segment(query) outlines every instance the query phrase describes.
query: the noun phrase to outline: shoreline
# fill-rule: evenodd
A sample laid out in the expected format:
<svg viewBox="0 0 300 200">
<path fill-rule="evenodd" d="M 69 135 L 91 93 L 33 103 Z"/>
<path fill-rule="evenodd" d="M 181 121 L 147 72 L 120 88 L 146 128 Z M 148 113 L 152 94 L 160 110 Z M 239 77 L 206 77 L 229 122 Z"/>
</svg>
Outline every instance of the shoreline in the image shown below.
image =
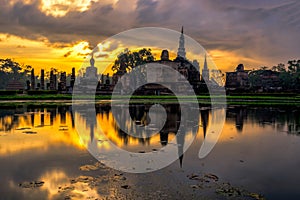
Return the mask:
<svg viewBox="0 0 300 200">
<path fill-rule="evenodd" d="M 281 95 L 262 95 L 250 96 L 249 94 L 245 94 L 245 96 L 234 96 L 226 95 L 226 102 L 223 96 L 211 96 L 215 104 L 224 105 L 238 105 L 277 106 L 300 106 L 300 95 L 290 96 L 285 97 Z M 72 95 L 68 94 L 59 94 L 57 95 L 10 95 L 0 96 L 0 104 L 16 104 L 23 103 L 44 104 L 67 103 L 72 103 Z M 130 98 L 130 103 L 177 103 L 178 99 L 176 96 L 139 96 L 135 95 L 130 97 L 126 96 L 115 96 L 114 100 L 119 101 Z M 111 103 L 111 95 L 96 95 L 95 98 L 96 103 Z M 200 105 L 211 105 L 211 100 L 210 96 L 206 95 L 200 95 L 202 96 L 197 96 L 197 100 Z M 181 101 L 194 103 L 196 98 L 190 98 L 188 95 L 179 97 Z M 81 98 L 75 98 L 80 100 L 91 99 L 87 96 L 81 96 Z"/>
</svg>

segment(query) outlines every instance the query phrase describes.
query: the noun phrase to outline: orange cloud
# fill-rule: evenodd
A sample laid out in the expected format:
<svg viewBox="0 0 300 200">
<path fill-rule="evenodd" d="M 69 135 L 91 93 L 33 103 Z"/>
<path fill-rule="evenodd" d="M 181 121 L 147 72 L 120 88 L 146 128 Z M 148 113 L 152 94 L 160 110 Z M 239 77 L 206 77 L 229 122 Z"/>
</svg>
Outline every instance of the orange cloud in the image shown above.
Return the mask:
<svg viewBox="0 0 300 200">
<path fill-rule="evenodd" d="M 228 51 L 216 49 L 209 51 L 209 55 L 210 55 L 213 61 L 219 69 L 223 71 L 223 72 L 234 71 L 236 67 L 239 63 L 243 63 L 247 69 L 251 70 L 252 68 L 257 66 L 262 65 L 263 61 L 258 59 L 249 58 L 242 55 L 238 53 L 232 51 Z"/>
<path fill-rule="evenodd" d="M 85 41 L 79 41 L 76 43 L 62 46 L 60 45 L 49 45 L 43 41 L 39 41 L 26 39 L 16 36 L 12 35 L 0 34 L 0 38 L 4 41 L 0 43 L 0 50 L 1 58 L 11 58 L 20 63 L 21 64 L 31 65 L 35 68 L 37 73 L 42 69 L 49 70 L 54 67 L 64 71 L 71 72 L 72 67 L 79 69 L 81 65 L 84 60 L 84 57 L 92 51 L 89 47 L 89 43 Z"/>
</svg>

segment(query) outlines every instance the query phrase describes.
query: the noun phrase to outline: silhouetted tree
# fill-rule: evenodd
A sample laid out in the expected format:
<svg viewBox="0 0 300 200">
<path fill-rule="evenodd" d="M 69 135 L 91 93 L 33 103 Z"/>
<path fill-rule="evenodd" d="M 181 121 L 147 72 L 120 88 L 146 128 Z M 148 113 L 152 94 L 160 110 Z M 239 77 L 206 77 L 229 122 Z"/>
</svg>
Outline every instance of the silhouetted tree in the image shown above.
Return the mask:
<svg viewBox="0 0 300 200">
<path fill-rule="evenodd" d="M 120 71 L 124 73 L 125 73 L 128 71 L 129 71 L 135 67 L 146 63 L 154 61 L 154 57 L 151 52 L 151 49 L 146 49 L 144 48 L 138 51 L 134 51 L 132 52 L 127 49 L 124 50 L 118 57 L 115 61 L 113 67 L 112 65 L 112 70 L 115 71 Z"/>
<path fill-rule="evenodd" d="M 262 70 L 267 70 L 269 68 L 267 66 L 263 66 L 259 69 Z"/>
<path fill-rule="evenodd" d="M 13 59 L 0 59 L 0 89 L 5 89 L 7 84 L 9 81 L 14 79 L 22 82 L 25 84 L 26 79 L 28 74 L 30 73 L 31 67 L 32 66 L 25 65 L 27 66 L 22 66 L 18 63 L 12 60 Z"/>
<path fill-rule="evenodd" d="M 249 79 L 250 87 L 252 87 L 252 88 L 257 86 L 260 85 L 261 85 L 261 80 L 260 76 L 261 76 L 264 70 L 262 69 L 258 69 L 260 70 L 254 70 L 249 73 Z"/>
<path fill-rule="evenodd" d="M 290 85 L 292 89 L 300 89 L 300 60 L 292 60 L 288 61 L 288 72 L 290 75 L 290 79 L 291 85 Z"/>
<path fill-rule="evenodd" d="M 281 63 L 276 66 L 273 66 L 272 69 L 273 71 L 282 72 L 286 72 L 286 69 L 284 64 Z"/>
</svg>

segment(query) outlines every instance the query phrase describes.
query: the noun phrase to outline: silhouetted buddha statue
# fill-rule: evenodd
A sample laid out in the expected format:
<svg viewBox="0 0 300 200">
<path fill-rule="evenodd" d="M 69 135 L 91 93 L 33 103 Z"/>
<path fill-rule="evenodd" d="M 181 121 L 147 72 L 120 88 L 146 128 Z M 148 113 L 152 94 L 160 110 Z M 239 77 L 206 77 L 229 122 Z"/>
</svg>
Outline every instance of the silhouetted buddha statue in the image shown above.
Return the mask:
<svg viewBox="0 0 300 200">
<path fill-rule="evenodd" d="M 86 78 L 92 81 L 94 80 L 96 81 L 98 80 L 97 75 L 97 68 L 94 66 L 95 62 L 94 58 L 93 57 L 93 53 L 92 56 L 90 60 L 90 66 L 86 68 L 86 72 L 85 77 Z"/>
</svg>

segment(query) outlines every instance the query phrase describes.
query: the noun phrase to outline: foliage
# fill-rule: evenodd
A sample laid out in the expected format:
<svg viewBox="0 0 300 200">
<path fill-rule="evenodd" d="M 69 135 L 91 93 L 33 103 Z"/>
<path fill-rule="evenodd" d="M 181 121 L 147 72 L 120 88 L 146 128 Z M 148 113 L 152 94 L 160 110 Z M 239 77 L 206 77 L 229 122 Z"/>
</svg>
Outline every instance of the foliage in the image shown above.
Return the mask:
<svg viewBox="0 0 300 200">
<path fill-rule="evenodd" d="M 23 82 L 25 86 L 25 84 L 26 78 L 29 74 L 32 68 L 32 67 L 28 65 L 22 66 L 18 63 L 14 61 L 11 59 L 0 59 L 0 89 L 5 89 L 7 84 L 10 80 L 17 80 Z"/>
<path fill-rule="evenodd" d="M 264 66 L 257 70 L 253 70 L 253 71 L 249 73 L 249 81 L 251 86 L 255 89 L 255 87 L 265 86 L 267 84 L 273 86 L 280 86 L 284 91 L 289 90 L 299 90 L 300 88 L 300 60 L 291 60 L 287 62 L 288 66 L 287 67 L 283 64 L 281 63 L 276 66 L 272 66 L 271 70 Z M 278 81 L 277 85 L 272 79 L 263 80 L 262 77 L 266 72 L 271 72 L 274 76 L 278 76 Z M 268 83 L 263 82 L 263 81 L 267 81 Z"/>
<path fill-rule="evenodd" d="M 5 90 L 1 90 L 0 92 L 0 96 L 11 95 L 17 95 L 17 91 L 15 91 L 7 90 L 9 91 Z"/>
<path fill-rule="evenodd" d="M 255 70 L 250 72 L 249 75 L 249 80 L 251 87 L 256 87 L 254 86 L 260 85 L 261 80 L 260 77 L 261 73 L 262 75 L 263 69 L 258 69 L 260 70 Z"/>
<path fill-rule="evenodd" d="M 113 67 L 112 65 L 112 70 L 115 71 L 120 72 L 118 71 L 125 73 L 140 65 L 150 62 L 154 61 L 154 57 L 151 52 L 151 49 L 149 49 L 143 48 L 143 49 L 136 51 L 131 52 L 130 50 L 126 49 L 120 54 L 119 53 L 118 57 L 115 61 Z"/>
</svg>

